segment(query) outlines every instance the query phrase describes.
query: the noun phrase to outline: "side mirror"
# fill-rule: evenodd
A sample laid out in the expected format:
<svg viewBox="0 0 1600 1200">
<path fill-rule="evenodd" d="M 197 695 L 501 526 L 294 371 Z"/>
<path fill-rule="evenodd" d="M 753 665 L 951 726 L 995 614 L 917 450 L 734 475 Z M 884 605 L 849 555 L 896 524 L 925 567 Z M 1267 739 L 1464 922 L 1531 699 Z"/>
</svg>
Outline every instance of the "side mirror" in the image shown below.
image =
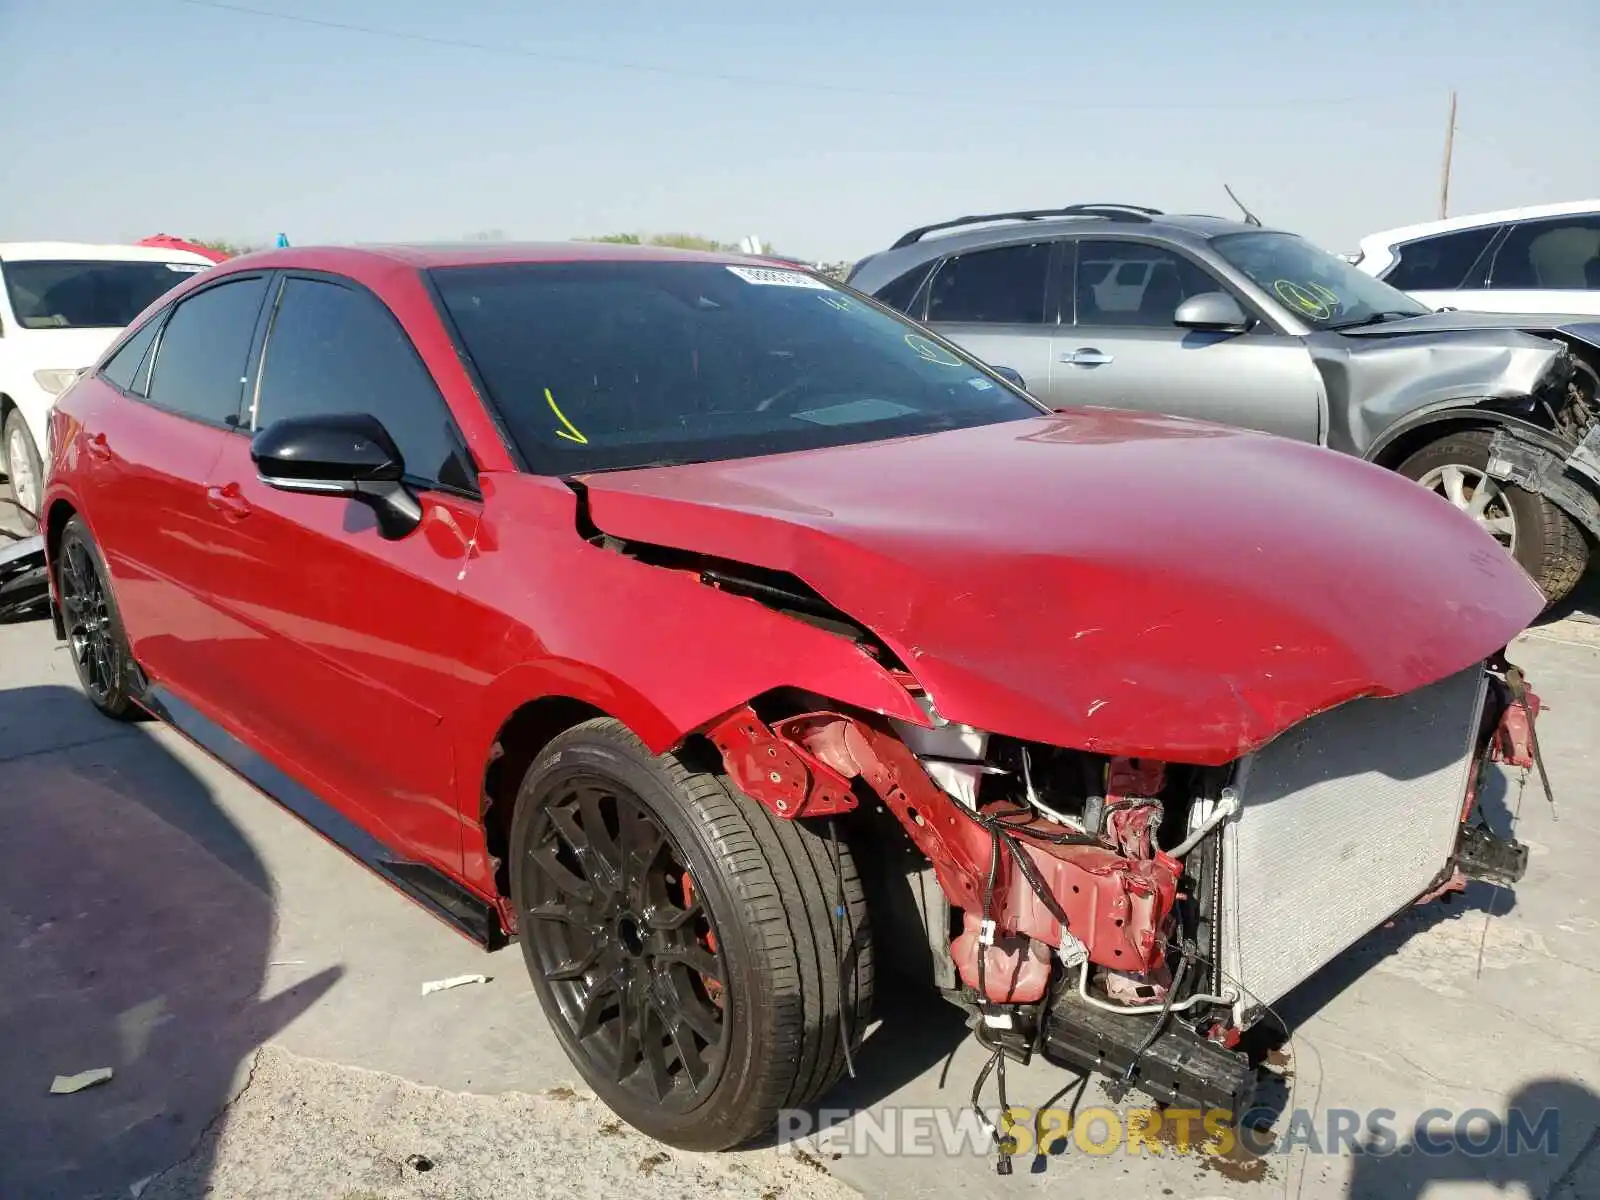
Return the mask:
<svg viewBox="0 0 1600 1200">
<path fill-rule="evenodd" d="M 1022 390 L 1026 391 L 1026 383 L 1023 376 L 1016 370 L 1007 366 L 999 366 L 990 364 L 990 369 L 993 373 L 1003 378 Z"/>
<path fill-rule="evenodd" d="M 297 493 L 347 496 L 367 504 L 375 510 L 384 538 L 402 538 L 422 521 L 422 507 L 403 483 L 404 459 L 380 420 L 368 414 L 350 413 L 286 418 L 259 431 L 252 440 L 251 455 L 262 482 L 278 490 Z"/>
<path fill-rule="evenodd" d="M 1191 296 L 1177 306 L 1172 320 L 1176 326 L 1198 330 L 1242 333 L 1250 327 L 1251 321 L 1237 300 L 1229 294 L 1221 291 L 1212 291 Z"/>
</svg>

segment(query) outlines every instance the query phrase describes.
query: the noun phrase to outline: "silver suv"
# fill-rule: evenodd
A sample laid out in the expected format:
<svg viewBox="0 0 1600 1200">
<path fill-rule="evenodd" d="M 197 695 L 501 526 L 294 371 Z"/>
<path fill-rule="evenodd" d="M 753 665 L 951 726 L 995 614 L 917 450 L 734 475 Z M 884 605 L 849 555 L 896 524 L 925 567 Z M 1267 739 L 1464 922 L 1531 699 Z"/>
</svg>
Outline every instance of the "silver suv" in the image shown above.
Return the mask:
<svg viewBox="0 0 1600 1200">
<path fill-rule="evenodd" d="M 1600 534 L 1600 375 L 1600 325 L 1594 317 L 1436 312 L 1294 234 L 1212 216 L 1174 215 L 1131 205 L 1087 204 L 1054 209 L 970 216 L 917 228 L 855 266 L 848 282 L 1023 380 L 1032 393 L 1056 407 L 1099 406 L 1154 410 L 1261 430 L 1362 456 L 1414 478 L 1476 517 L 1538 581 L 1552 602 L 1572 591 Z"/>
</svg>

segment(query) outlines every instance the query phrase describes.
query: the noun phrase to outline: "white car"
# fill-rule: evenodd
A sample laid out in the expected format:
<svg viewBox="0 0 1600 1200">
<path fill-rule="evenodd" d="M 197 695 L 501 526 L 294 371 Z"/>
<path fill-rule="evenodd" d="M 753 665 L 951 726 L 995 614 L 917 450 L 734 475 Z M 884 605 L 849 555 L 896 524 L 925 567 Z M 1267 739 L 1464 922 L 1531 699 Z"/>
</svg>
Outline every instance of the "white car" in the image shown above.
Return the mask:
<svg viewBox="0 0 1600 1200">
<path fill-rule="evenodd" d="M 1354 260 L 1358 268 L 1434 307 L 1513 313 L 1567 313 L 1600 316 L 1600 198 L 1457 217 L 1399 228 L 1365 237 Z"/>
<path fill-rule="evenodd" d="M 62 242 L 0 243 L 0 472 L 9 477 L 14 498 L 22 508 L 36 512 L 43 490 L 46 417 L 54 401 L 81 369 L 93 364 L 119 332 L 153 301 L 188 276 L 214 265 L 209 259 L 192 252 L 168 248 Z"/>
</svg>

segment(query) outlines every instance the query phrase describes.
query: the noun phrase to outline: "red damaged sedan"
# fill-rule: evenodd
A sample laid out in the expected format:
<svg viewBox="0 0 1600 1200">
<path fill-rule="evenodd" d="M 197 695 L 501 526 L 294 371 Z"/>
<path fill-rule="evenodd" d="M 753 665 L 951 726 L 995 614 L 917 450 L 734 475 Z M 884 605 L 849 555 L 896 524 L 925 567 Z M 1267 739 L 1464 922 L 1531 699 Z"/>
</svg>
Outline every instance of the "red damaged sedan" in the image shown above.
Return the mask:
<svg viewBox="0 0 1600 1200">
<path fill-rule="evenodd" d="M 45 517 L 53 610 L 88 698 L 112 718 L 155 713 L 461 932 L 489 948 L 517 939 L 552 1027 L 583 1076 L 622 1117 L 665 1142 L 704 1150 L 742 1144 L 835 1082 L 872 1017 L 875 972 L 903 962 L 966 1008 L 997 1063 L 1034 1054 L 1106 1070 L 1164 1102 L 1243 1110 L 1255 1076 L 1240 1036 L 1289 990 L 1401 908 L 1479 877 L 1511 884 L 1525 871 L 1525 850 L 1483 828 L 1473 797 L 1489 762 L 1527 760 L 1537 704 L 1501 651 L 1543 605 L 1533 582 L 1472 520 L 1405 479 L 1341 455 L 1249 432 L 1106 410 L 1052 412 L 953 345 L 846 288 L 773 262 L 624 247 L 479 245 L 468 248 L 287 249 L 230 260 L 162 297 L 60 401 L 52 418 Z"/>
</svg>

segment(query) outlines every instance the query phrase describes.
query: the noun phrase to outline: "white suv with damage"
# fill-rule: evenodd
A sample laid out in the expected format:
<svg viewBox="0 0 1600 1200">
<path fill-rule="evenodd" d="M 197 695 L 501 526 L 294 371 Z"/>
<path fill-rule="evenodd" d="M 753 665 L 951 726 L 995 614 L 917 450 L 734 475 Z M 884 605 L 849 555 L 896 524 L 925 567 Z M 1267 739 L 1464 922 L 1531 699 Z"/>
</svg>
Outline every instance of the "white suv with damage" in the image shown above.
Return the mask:
<svg viewBox="0 0 1600 1200">
<path fill-rule="evenodd" d="M 55 399 L 82 369 L 94 363 L 119 332 L 152 302 L 187 277 L 213 265 L 209 258 L 172 248 L 63 242 L 0 242 L 0 473 L 9 477 L 14 500 L 24 510 L 36 513 L 43 488 L 46 417 Z M 33 523 L 24 515 L 25 528 Z"/>
</svg>

